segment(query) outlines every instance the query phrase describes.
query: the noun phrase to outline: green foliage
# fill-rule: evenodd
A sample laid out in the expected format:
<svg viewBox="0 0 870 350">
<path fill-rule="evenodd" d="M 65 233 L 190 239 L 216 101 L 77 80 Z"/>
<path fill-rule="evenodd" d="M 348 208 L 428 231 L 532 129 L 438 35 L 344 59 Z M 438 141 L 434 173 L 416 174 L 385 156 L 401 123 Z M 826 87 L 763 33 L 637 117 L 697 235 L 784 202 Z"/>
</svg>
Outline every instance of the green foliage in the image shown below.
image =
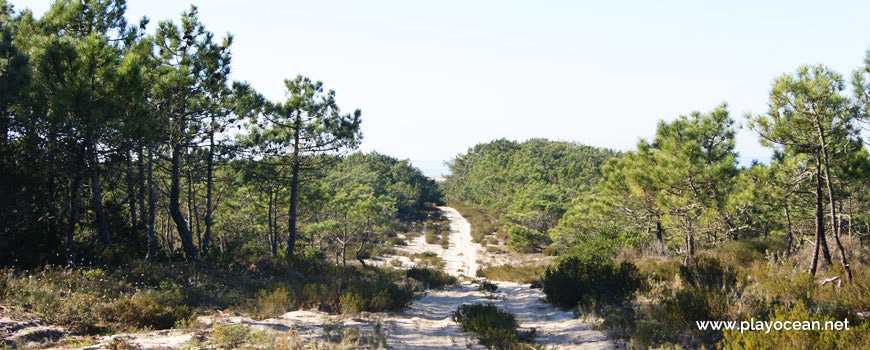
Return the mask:
<svg viewBox="0 0 870 350">
<path fill-rule="evenodd" d="M 460 213 L 470 224 L 472 239 L 474 243 L 484 244 L 486 237 L 501 231 L 502 229 L 498 221 L 497 217 L 488 211 L 481 209 L 459 202 L 451 202 L 450 205 Z"/>
<path fill-rule="evenodd" d="M 706 344 L 714 344 L 720 340 L 722 336 L 721 330 L 699 330 L 695 321 L 714 320 L 729 320 L 729 299 L 723 291 L 692 287 L 688 287 L 679 290 L 671 297 L 665 299 L 658 314 L 663 323 L 680 334 L 689 334 L 696 340 Z"/>
<path fill-rule="evenodd" d="M 407 279 L 404 272 L 374 268 L 339 267 L 318 261 L 295 261 L 293 268 L 285 264 L 249 264 L 242 268 L 200 268 L 196 270 L 172 264 L 141 264 L 123 269 L 106 270 L 97 268 L 76 270 L 4 271 L 2 281 L 6 286 L 0 302 L 23 305 L 49 323 L 63 326 L 74 332 L 89 334 L 111 331 L 127 331 L 141 329 L 166 329 L 188 321 L 196 309 L 227 309 L 250 313 L 258 317 L 273 317 L 301 308 L 312 308 L 334 313 L 367 311 L 372 312 L 400 311 L 409 303 L 416 292 L 422 291 L 420 284 Z M 453 278 L 427 269 L 428 281 L 418 276 L 423 281 L 440 286 L 456 282 Z"/>
<path fill-rule="evenodd" d="M 340 308 L 341 312 L 347 314 L 352 314 L 357 313 L 361 311 L 366 307 L 366 303 L 359 294 L 352 291 L 347 291 L 342 294 L 339 300 Z"/>
<path fill-rule="evenodd" d="M 456 278 L 445 273 L 444 271 L 427 268 L 421 268 L 415 267 L 406 271 L 405 274 L 408 278 L 416 280 L 423 283 L 429 288 L 443 288 L 455 285 L 457 282 Z"/>
<path fill-rule="evenodd" d="M 477 273 L 477 276 L 492 280 L 503 281 L 509 281 L 521 283 L 531 283 L 543 276 L 548 266 L 541 264 L 524 264 L 518 265 L 502 264 L 504 265 L 488 266 L 480 268 Z"/>
<path fill-rule="evenodd" d="M 489 303 L 485 304 L 465 304 L 460 306 L 452 313 L 451 317 L 453 321 L 459 324 L 463 331 L 476 333 L 480 338 L 480 343 L 490 349 L 513 349 L 517 348 L 520 342 L 529 342 L 533 340 L 534 336 L 534 332 L 522 335 L 517 331 L 518 323 L 514 315 L 509 312 L 498 309 L 494 304 Z"/>
<path fill-rule="evenodd" d="M 491 282 L 484 280 L 485 281 L 480 281 L 479 286 L 479 291 L 483 291 L 491 293 L 493 293 L 498 289 L 497 285 Z"/>
<path fill-rule="evenodd" d="M 772 329 L 769 333 L 764 331 L 724 331 L 724 338 L 719 348 L 724 350 L 747 349 L 810 349 L 814 350 L 829 349 L 863 349 L 870 341 L 870 321 L 856 324 L 852 319 L 849 330 L 809 330 L 793 331 L 783 330 L 777 331 Z M 817 321 L 824 327 L 826 321 L 844 321 L 833 317 L 816 315 L 800 302 L 795 307 L 789 308 L 781 306 L 774 308 L 773 315 L 769 320 L 770 322 Z"/>
<path fill-rule="evenodd" d="M 254 309 L 255 314 L 262 317 L 268 317 L 282 314 L 289 311 L 294 310 L 298 307 L 299 302 L 294 289 L 290 286 L 279 284 L 279 285 L 270 291 L 262 290 L 257 293 Z"/>
<path fill-rule="evenodd" d="M 635 293 L 643 288 L 645 284 L 645 278 L 641 276 L 634 264 L 626 262 L 616 265 L 608 261 L 599 259 L 581 259 L 577 257 L 570 257 L 561 260 L 554 266 L 548 268 L 541 280 L 544 292 L 549 302 L 564 308 L 572 308 L 579 305 L 584 308 L 595 307 L 607 305 L 623 305 L 633 301 Z"/>
<path fill-rule="evenodd" d="M 533 139 L 520 143 L 501 139 L 473 147 L 450 162 L 451 174 L 446 181 L 446 196 L 451 203 L 460 202 L 485 209 L 490 212 L 497 213 L 502 224 L 511 224 L 545 235 L 549 229 L 555 226 L 569 205 L 572 199 L 589 190 L 599 179 L 599 166 L 607 159 L 618 154 L 613 151 L 573 143 Z M 472 220 L 472 227 L 480 226 L 482 234 L 473 234 L 473 238 L 478 241 L 488 232 L 487 226 L 477 225 Z M 471 211 L 459 209 L 464 213 Z M 473 212 L 471 216 L 475 221 Z"/>
<path fill-rule="evenodd" d="M 231 325 L 218 325 L 212 328 L 211 336 L 213 346 L 219 349 L 238 349 L 245 343 L 251 333 L 251 330 L 243 325 L 239 324 L 235 324 Z"/>
<path fill-rule="evenodd" d="M 445 264 L 444 260 L 439 257 L 436 253 L 432 252 L 424 252 L 420 253 L 411 254 L 410 259 L 417 261 L 416 262 L 417 266 L 424 268 L 433 268 L 437 270 L 442 270 Z"/>
<path fill-rule="evenodd" d="M 539 232 L 535 231 L 519 226 L 514 226 L 507 230 L 510 238 L 507 243 L 508 246 L 515 250 L 520 251 L 530 252 L 539 250 L 548 240 L 547 236 Z"/>
<path fill-rule="evenodd" d="M 705 256 L 700 256 L 688 264 L 679 266 L 679 275 L 684 283 L 692 287 L 697 288 L 721 290 L 726 291 L 734 288 L 737 279 L 736 274 L 732 269 L 722 265 L 718 259 Z"/>
</svg>

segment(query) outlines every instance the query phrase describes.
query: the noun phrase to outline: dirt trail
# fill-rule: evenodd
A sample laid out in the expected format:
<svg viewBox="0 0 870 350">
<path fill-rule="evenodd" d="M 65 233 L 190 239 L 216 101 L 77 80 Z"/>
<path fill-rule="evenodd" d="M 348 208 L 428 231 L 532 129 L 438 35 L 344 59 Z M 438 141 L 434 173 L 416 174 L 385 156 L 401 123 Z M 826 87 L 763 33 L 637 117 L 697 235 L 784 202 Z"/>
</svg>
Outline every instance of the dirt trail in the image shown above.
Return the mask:
<svg viewBox="0 0 870 350">
<path fill-rule="evenodd" d="M 516 283 L 493 281 L 498 287 L 497 292 L 488 294 L 478 291 L 478 284 L 466 282 L 456 289 L 440 291 L 431 291 L 417 300 L 406 310 L 384 320 L 388 331 L 388 344 L 395 349 L 425 350 L 432 349 L 466 349 L 470 346 L 477 349 L 483 349 L 470 334 L 462 333 L 458 325 L 450 320 L 450 314 L 461 304 L 490 302 L 515 314 L 522 328 L 537 328 L 537 342 L 562 349 L 610 349 L 615 348 L 603 332 L 592 330 L 583 320 L 575 318 L 573 314 L 553 307 L 546 303 L 540 290 Z M 469 222 L 454 209 L 449 207 L 439 207 L 450 223 L 449 249 L 443 249 L 438 245 L 426 244 L 422 237 L 408 242 L 408 252 L 433 251 L 445 261 L 445 271 L 452 275 L 474 277 L 478 268 L 477 259 L 486 254 L 482 247 L 472 241 Z"/>
</svg>

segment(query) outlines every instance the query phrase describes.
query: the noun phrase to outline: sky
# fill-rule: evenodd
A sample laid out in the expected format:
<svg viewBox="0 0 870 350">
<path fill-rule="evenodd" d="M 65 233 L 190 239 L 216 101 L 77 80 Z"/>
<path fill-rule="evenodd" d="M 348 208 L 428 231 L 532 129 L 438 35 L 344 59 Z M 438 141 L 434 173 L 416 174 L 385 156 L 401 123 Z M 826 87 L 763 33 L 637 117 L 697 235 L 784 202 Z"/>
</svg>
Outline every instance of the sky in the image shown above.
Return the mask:
<svg viewBox="0 0 870 350">
<path fill-rule="evenodd" d="M 476 144 L 500 138 L 520 140 L 539 137 L 623 150 L 632 150 L 641 138 L 651 139 L 660 120 L 671 120 L 694 111 L 710 111 L 724 101 L 738 125 L 745 121 L 745 113 L 765 114 L 771 81 L 803 64 L 825 64 L 847 77 L 859 66 L 870 44 L 870 2 L 864 1 L 503 1 L 243 1 L 193 0 L 207 29 L 219 35 L 234 34 L 232 80 L 246 81 L 274 102 L 285 99 L 283 80 L 301 74 L 323 82 L 326 88 L 336 90 L 336 99 L 344 111 L 363 110 L 363 151 L 375 151 L 410 161 L 431 177 L 449 173 L 444 163 Z M 151 18 L 151 31 L 160 20 L 177 20 L 191 2 L 163 0 L 128 0 L 128 19 Z M 736 135 L 740 164 L 769 160 L 771 152 L 760 145 L 752 131 L 743 129 Z M 51 1 L 10 0 L 18 10 L 30 7 L 38 17 L 48 9 Z"/>
</svg>

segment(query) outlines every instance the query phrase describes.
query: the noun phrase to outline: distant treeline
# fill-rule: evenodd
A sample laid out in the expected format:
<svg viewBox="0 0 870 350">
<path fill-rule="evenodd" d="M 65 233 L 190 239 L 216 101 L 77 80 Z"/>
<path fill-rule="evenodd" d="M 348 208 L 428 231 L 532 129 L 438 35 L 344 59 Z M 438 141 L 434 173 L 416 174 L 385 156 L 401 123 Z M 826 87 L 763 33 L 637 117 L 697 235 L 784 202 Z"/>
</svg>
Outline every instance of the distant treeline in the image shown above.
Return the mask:
<svg viewBox="0 0 870 350">
<path fill-rule="evenodd" d="M 476 146 L 450 163 L 451 174 L 445 183 L 449 200 L 465 202 L 497 213 L 516 246 L 551 247 L 568 256 L 582 250 L 616 251 L 621 247 L 646 248 L 656 251 L 681 253 L 690 261 L 698 246 L 708 247 L 727 241 L 764 237 L 781 239 L 789 253 L 811 244 L 816 250 L 807 263 L 814 274 L 820 257 L 829 266 L 835 258 L 850 278 L 849 254 L 840 239 L 844 236 L 866 244 L 870 228 L 870 160 L 862 137 L 870 108 L 870 54 L 864 64 L 853 72 L 850 90 L 842 76 L 821 65 L 800 67 L 796 72 L 779 76 L 772 86 L 768 113 L 746 116 L 745 127 L 755 132 L 762 144 L 775 150 L 771 161 L 739 168 L 735 148 L 736 126 L 724 103 L 707 113 L 694 112 L 671 121 L 660 121 L 654 139 L 640 141 L 635 150 L 623 153 L 568 143 L 534 139 L 522 143 L 500 140 Z"/>
</svg>

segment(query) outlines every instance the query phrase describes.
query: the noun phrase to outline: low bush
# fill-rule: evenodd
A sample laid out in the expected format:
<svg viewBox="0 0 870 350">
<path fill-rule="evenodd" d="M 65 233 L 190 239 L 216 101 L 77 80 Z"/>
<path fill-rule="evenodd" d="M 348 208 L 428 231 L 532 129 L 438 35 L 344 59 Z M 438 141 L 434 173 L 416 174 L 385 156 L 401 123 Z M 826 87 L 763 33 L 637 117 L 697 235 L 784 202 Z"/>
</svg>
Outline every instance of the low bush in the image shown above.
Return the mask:
<svg viewBox="0 0 870 350">
<path fill-rule="evenodd" d="M 417 265 L 422 267 L 429 268 L 442 269 L 445 264 L 444 260 L 439 257 L 436 253 L 432 252 L 425 252 L 421 253 L 416 253 L 411 255 L 410 258 L 417 261 Z"/>
<path fill-rule="evenodd" d="M 726 350 L 749 349 L 809 349 L 813 350 L 832 349 L 866 349 L 870 341 L 870 322 L 856 323 L 851 319 L 849 330 L 803 330 L 799 331 L 773 330 L 769 332 L 759 331 L 742 331 L 737 330 L 725 331 L 723 339 L 719 345 L 719 349 Z M 834 322 L 843 320 L 828 316 L 821 316 L 812 312 L 800 302 L 795 307 L 789 308 L 781 306 L 775 308 L 771 322 L 818 321 L 823 328 L 826 321 Z"/>
<path fill-rule="evenodd" d="M 430 227 L 431 228 L 427 230 L 425 234 L 425 240 L 427 244 L 438 244 L 439 242 L 440 236 Z"/>
<path fill-rule="evenodd" d="M 478 291 L 483 291 L 491 293 L 493 293 L 498 290 L 498 286 L 488 281 L 483 280 L 482 282 L 481 280 Z"/>
<path fill-rule="evenodd" d="M 518 265 L 506 265 L 488 266 L 478 269 L 477 276 L 492 280 L 503 281 L 509 281 L 521 283 L 530 283 L 542 277 L 547 268 L 545 265 L 532 264 Z"/>
<path fill-rule="evenodd" d="M 450 205 L 462 214 L 463 217 L 470 223 L 472 239 L 474 243 L 481 243 L 484 238 L 494 233 L 503 231 L 498 222 L 498 218 L 493 214 L 485 210 L 479 209 L 463 203 L 451 203 Z M 496 242 L 488 242 L 492 244 Z"/>
<path fill-rule="evenodd" d="M 252 311 L 255 316 L 266 317 L 282 314 L 297 308 L 299 304 L 295 290 L 291 287 L 285 284 L 280 284 L 270 291 L 262 290 L 258 292 L 255 301 L 255 306 Z"/>
<path fill-rule="evenodd" d="M 636 292 L 645 287 L 646 281 L 633 263 L 626 262 L 616 265 L 605 259 L 581 259 L 577 257 L 571 257 L 560 260 L 556 265 L 547 269 L 541 281 L 543 290 L 549 302 L 562 308 L 572 308 L 578 306 L 585 308 L 609 305 L 623 305 L 633 300 Z"/>
<path fill-rule="evenodd" d="M 457 279 L 454 277 L 449 275 L 443 271 L 427 268 L 419 268 L 415 267 L 410 269 L 405 272 L 407 277 L 416 280 L 425 284 L 427 288 L 442 288 L 452 286 L 457 283 Z"/>
<path fill-rule="evenodd" d="M 341 312 L 347 314 L 359 313 L 361 311 L 366 307 L 366 303 L 363 299 L 358 293 L 351 291 L 347 291 L 342 294 L 339 300 Z"/>
<path fill-rule="evenodd" d="M 679 266 L 679 275 L 684 283 L 692 287 L 699 288 L 709 289 L 730 290 L 735 287 L 737 280 L 737 274 L 733 269 L 723 266 L 721 262 L 715 258 L 701 255 L 687 264 Z"/>
<path fill-rule="evenodd" d="M 719 341 L 722 336 L 721 330 L 699 330 L 695 321 L 710 320 L 729 320 L 729 298 L 722 290 L 688 287 L 678 291 L 671 297 L 665 300 L 658 314 L 658 319 L 670 329 L 675 330 L 675 334 L 691 335 L 693 339 L 679 339 L 684 343 L 698 341 L 703 344 L 712 345 Z"/>
<path fill-rule="evenodd" d="M 533 340 L 534 332 L 522 333 L 517 331 L 518 323 L 514 315 L 509 312 L 498 309 L 494 304 L 488 303 L 486 304 L 467 304 L 459 306 L 451 315 L 452 320 L 460 325 L 463 331 L 476 333 L 480 339 L 480 343 L 490 349 L 515 349 L 520 342 L 529 342 Z"/>
<path fill-rule="evenodd" d="M 156 329 L 166 329 L 171 328 L 180 321 L 189 319 L 193 313 L 187 305 L 180 304 L 178 300 L 174 301 L 170 298 L 161 298 L 150 295 L 156 293 L 136 293 L 130 298 L 121 298 L 99 309 L 100 319 L 117 324 L 117 328 Z"/>
<path fill-rule="evenodd" d="M 344 267 L 301 257 L 297 260 L 285 261 L 266 259 L 243 262 L 229 261 L 225 267 L 209 267 L 167 263 L 142 263 L 108 269 L 102 268 L 61 269 L 49 268 L 33 271 L 6 270 L 1 274 L 4 288 L 0 303 L 22 306 L 23 311 L 34 313 L 48 323 L 64 327 L 75 333 L 94 334 L 142 329 L 165 329 L 188 321 L 194 310 L 225 309 L 249 313 L 256 317 L 273 317 L 302 307 L 313 308 L 332 313 L 365 311 L 376 312 L 401 310 L 412 300 L 414 293 L 424 290 L 424 284 L 408 279 L 405 272 L 389 269 L 356 266 Z M 426 282 L 443 286 L 449 278 L 432 274 Z M 348 291 L 354 291 L 354 297 L 341 297 Z"/>
<path fill-rule="evenodd" d="M 508 230 L 509 238 L 507 245 L 512 249 L 516 251 L 525 252 L 529 253 L 538 251 L 547 244 L 549 239 L 548 236 L 542 233 L 519 226 L 513 226 Z"/>
<path fill-rule="evenodd" d="M 251 330 L 243 325 L 239 324 L 235 324 L 233 325 L 218 325 L 212 328 L 211 338 L 212 345 L 219 349 L 239 349 L 246 341 L 251 332 Z"/>
</svg>

